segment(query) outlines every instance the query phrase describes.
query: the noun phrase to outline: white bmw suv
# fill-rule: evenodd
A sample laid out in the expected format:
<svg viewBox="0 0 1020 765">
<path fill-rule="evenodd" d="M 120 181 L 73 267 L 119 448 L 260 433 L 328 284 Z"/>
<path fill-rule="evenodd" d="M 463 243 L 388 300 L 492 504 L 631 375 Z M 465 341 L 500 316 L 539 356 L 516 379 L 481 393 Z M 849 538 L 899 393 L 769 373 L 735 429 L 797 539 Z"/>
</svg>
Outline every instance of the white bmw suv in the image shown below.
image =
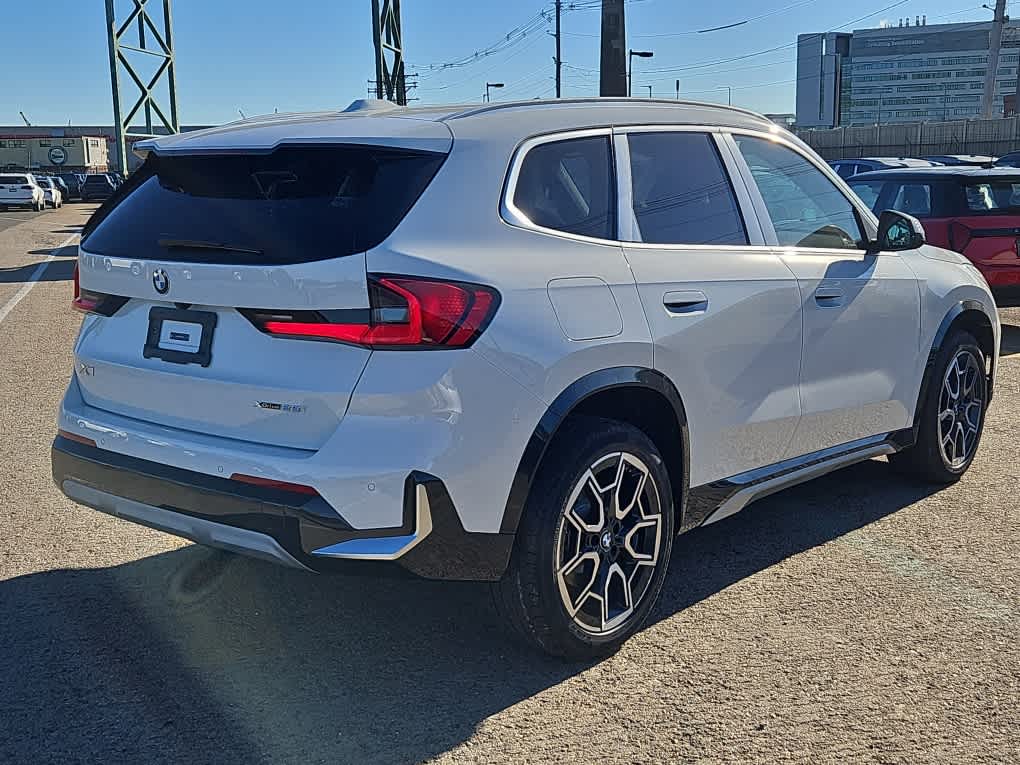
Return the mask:
<svg viewBox="0 0 1020 765">
<path fill-rule="evenodd" d="M 962 256 L 926 245 L 918 221 L 891 211 L 876 219 L 829 167 L 793 136 L 746 110 L 690 103 L 602 99 L 412 109 L 361 101 L 341 113 L 274 115 L 143 143 L 146 162 L 90 220 L 81 242 L 74 305 L 85 313 L 51 458 L 55 483 L 77 503 L 200 542 L 313 571 L 385 565 L 428 578 L 492 581 L 499 607 L 522 635 L 550 653 L 583 658 L 610 652 L 643 623 L 664 583 L 673 536 L 731 515 L 758 497 L 862 460 L 886 454 L 894 467 L 938 483 L 957 480 L 974 459 L 991 393 L 1000 333 L 995 305 L 981 274 Z"/>
</svg>

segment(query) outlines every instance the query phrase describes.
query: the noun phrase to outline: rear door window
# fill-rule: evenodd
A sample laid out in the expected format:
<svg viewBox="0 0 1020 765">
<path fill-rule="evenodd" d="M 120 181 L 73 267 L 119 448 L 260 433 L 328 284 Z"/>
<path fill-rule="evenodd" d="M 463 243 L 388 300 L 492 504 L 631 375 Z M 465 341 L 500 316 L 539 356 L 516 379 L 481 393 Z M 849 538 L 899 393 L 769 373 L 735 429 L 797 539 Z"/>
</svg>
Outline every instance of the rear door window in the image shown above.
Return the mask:
<svg viewBox="0 0 1020 765">
<path fill-rule="evenodd" d="M 733 135 L 738 147 L 749 167 L 767 208 L 780 246 L 856 250 L 861 248 L 862 233 L 855 209 L 843 192 L 820 170 L 800 154 L 781 144 L 767 139 L 743 135 Z"/>
<path fill-rule="evenodd" d="M 535 225 L 568 233 L 603 239 L 615 239 L 615 193 L 612 168 L 612 157 L 608 136 L 595 136 L 542 143 L 528 151 L 520 167 L 512 203 Z"/>
<path fill-rule="evenodd" d="M 86 227 L 82 248 L 103 255 L 176 261 L 266 265 L 297 263 L 334 258 L 365 251 L 379 244 L 392 232 L 431 181 L 445 158 L 445 154 L 368 146 L 319 146 L 311 147 L 282 147 L 270 153 L 223 155 L 150 155 L 143 166 L 117 188 L 112 199 Z M 90 176 L 85 184 L 112 184 L 106 176 Z"/>
<path fill-rule="evenodd" d="M 708 134 L 691 132 L 652 132 L 628 134 L 631 167 L 633 207 L 641 241 L 660 244 L 690 244 L 747 245 L 749 240 L 732 186 L 713 140 Z"/>
</svg>

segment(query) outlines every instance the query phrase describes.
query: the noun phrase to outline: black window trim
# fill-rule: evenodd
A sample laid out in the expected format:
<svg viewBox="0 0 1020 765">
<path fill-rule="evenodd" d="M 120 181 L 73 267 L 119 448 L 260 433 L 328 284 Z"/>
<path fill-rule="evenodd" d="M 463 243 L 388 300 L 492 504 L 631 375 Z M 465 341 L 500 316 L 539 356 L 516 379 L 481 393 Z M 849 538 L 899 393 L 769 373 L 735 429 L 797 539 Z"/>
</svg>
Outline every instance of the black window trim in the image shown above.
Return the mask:
<svg viewBox="0 0 1020 765">
<path fill-rule="evenodd" d="M 753 178 L 750 168 L 740 153 L 733 136 L 742 135 L 771 141 L 789 149 L 811 164 L 833 183 L 843 194 L 855 212 L 863 233 L 872 238 L 877 237 L 878 222 L 876 216 L 850 188 L 846 181 L 842 178 L 823 160 L 804 150 L 795 143 L 784 138 L 781 134 L 740 128 L 725 128 L 724 132 L 745 183 L 750 186 L 755 211 L 769 246 L 775 248 L 782 248 L 784 252 L 825 253 L 865 253 L 865 249 L 850 249 L 807 247 L 783 247 L 778 242 L 778 238 L 764 202 Z"/>
<path fill-rule="evenodd" d="M 508 170 L 501 201 L 500 216 L 506 224 L 516 227 L 572 240 L 595 243 L 619 245 L 620 224 L 619 215 L 619 163 L 615 153 L 615 147 L 612 138 L 614 130 L 610 127 L 597 127 L 588 129 L 563 131 L 533 136 L 520 143 L 513 153 Z M 611 194 L 610 209 L 616 212 L 611 238 L 593 237 L 546 227 L 534 223 L 513 203 L 521 169 L 528 153 L 536 147 L 551 143 L 593 137 L 605 137 L 608 143 L 610 166 L 610 190 Z"/>
</svg>

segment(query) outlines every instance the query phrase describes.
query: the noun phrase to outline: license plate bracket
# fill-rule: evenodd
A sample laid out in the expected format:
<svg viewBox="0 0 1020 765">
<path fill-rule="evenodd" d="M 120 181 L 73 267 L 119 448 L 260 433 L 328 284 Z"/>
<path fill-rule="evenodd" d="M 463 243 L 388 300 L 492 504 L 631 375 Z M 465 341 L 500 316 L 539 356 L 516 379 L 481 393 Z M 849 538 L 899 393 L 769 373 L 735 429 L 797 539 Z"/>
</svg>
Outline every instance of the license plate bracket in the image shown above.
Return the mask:
<svg viewBox="0 0 1020 765">
<path fill-rule="evenodd" d="M 144 358 L 157 358 L 171 363 L 184 364 L 195 363 L 207 368 L 211 363 L 211 347 L 218 316 L 213 312 L 154 307 L 149 310 L 149 323 L 143 354 Z M 193 337 L 195 332 L 201 333 L 198 338 Z"/>
</svg>

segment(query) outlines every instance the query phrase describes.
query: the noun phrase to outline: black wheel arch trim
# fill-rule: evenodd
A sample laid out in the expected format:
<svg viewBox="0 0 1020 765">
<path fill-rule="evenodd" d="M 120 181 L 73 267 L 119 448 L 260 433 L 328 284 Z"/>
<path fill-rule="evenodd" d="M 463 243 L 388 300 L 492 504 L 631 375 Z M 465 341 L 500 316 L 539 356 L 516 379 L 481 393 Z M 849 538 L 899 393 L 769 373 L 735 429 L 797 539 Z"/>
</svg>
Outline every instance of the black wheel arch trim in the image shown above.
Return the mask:
<svg viewBox="0 0 1020 765">
<path fill-rule="evenodd" d="M 913 428 L 915 440 L 919 426 L 921 410 L 929 389 L 937 358 L 953 324 L 961 315 L 968 311 L 977 311 L 990 321 L 989 312 L 985 304 L 977 300 L 967 299 L 958 302 L 951 307 L 942 320 L 936 333 L 927 359 L 915 408 Z M 986 409 L 992 397 L 994 374 L 994 353 L 990 360 L 991 367 L 988 374 Z"/>
<path fill-rule="evenodd" d="M 674 494 L 681 499 L 681 506 L 678 510 L 676 528 L 681 529 L 686 498 L 686 478 L 689 474 L 689 436 L 687 415 L 682 399 L 672 382 L 662 373 L 650 368 L 634 366 L 620 366 L 593 371 L 576 380 L 560 393 L 543 415 L 528 442 L 513 478 L 500 529 L 501 534 L 515 534 L 533 482 L 546 451 L 562 424 L 584 401 L 601 392 L 627 387 L 648 389 L 662 395 L 672 407 L 682 439 L 681 445 L 683 464 L 684 487 L 674 487 Z"/>
</svg>

